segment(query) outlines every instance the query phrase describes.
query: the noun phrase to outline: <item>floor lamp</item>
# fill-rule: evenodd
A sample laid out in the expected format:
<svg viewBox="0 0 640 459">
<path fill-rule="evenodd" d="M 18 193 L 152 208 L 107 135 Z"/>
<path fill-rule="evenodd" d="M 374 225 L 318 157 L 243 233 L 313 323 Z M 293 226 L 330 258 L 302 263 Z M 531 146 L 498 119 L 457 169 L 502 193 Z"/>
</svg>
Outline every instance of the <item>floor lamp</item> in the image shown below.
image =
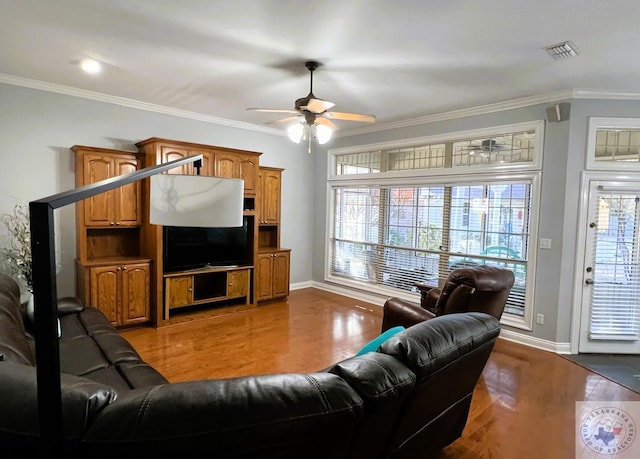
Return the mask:
<svg viewBox="0 0 640 459">
<path fill-rule="evenodd" d="M 243 180 L 193 175 L 160 174 L 176 167 L 194 163 L 197 171 L 202 163 L 203 154 L 189 157 L 150 167 L 40 199 L 29 203 L 33 277 L 33 289 L 35 305 L 35 329 L 37 392 L 41 449 L 51 457 L 61 457 L 64 445 L 61 392 L 60 363 L 57 322 L 57 301 L 54 220 L 54 210 L 111 190 L 150 177 L 150 223 L 175 226 L 206 226 L 211 227 L 242 226 L 243 190 L 244 184 Z"/>
</svg>

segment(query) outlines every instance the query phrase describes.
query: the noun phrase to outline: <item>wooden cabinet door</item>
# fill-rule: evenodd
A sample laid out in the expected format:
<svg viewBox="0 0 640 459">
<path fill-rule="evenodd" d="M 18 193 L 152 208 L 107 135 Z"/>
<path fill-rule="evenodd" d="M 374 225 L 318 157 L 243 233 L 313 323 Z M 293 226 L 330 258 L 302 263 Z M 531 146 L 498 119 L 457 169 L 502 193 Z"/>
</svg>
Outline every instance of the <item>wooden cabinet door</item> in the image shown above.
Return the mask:
<svg viewBox="0 0 640 459">
<path fill-rule="evenodd" d="M 189 156 L 189 150 L 185 149 L 176 148 L 169 146 L 160 146 L 160 154 L 162 163 L 165 163 L 185 158 Z M 172 174 L 193 175 L 194 173 L 193 164 L 191 163 L 186 165 L 175 167 L 167 171 L 168 174 Z"/>
<path fill-rule="evenodd" d="M 235 178 L 239 178 L 238 161 L 238 157 L 236 154 L 232 154 L 221 152 L 215 152 L 214 171 L 214 175 L 220 177 Z"/>
<path fill-rule="evenodd" d="M 87 226 L 109 226 L 115 223 L 114 205 L 115 197 L 115 189 L 104 193 L 102 193 L 85 200 L 84 223 Z M 87 154 L 83 156 L 83 166 L 84 184 L 86 185 L 110 178 L 115 175 L 113 158 L 95 154 Z"/>
<path fill-rule="evenodd" d="M 238 298 L 247 296 L 249 292 L 249 270 L 238 270 L 236 271 L 229 271 L 227 274 L 227 298 Z"/>
<path fill-rule="evenodd" d="M 273 297 L 288 296 L 289 292 L 290 255 L 288 251 L 284 251 L 275 253 L 275 257 L 273 259 Z"/>
<path fill-rule="evenodd" d="M 136 226 L 141 224 L 141 182 L 139 181 L 114 189 L 115 195 L 114 203 L 115 207 L 115 221 L 117 226 Z M 139 169 L 140 163 L 135 158 L 129 159 L 115 159 L 115 167 L 116 175 L 121 175 L 131 173 Z"/>
<path fill-rule="evenodd" d="M 200 175 L 205 176 L 214 176 L 214 153 L 210 151 L 189 151 L 189 155 L 192 156 L 198 154 L 202 154 L 203 156 L 202 164 L 200 172 Z M 196 174 L 195 166 L 193 169 L 193 173 Z"/>
<path fill-rule="evenodd" d="M 141 182 L 136 182 L 98 195 L 85 200 L 84 224 L 91 227 L 100 226 L 138 226 L 141 222 L 140 216 L 141 198 Z M 84 184 L 90 184 L 120 175 L 133 172 L 139 168 L 139 161 L 132 157 L 125 157 L 121 158 L 113 156 L 93 154 L 87 154 L 83 156 L 84 166 Z"/>
<path fill-rule="evenodd" d="M 257 300 L 264 300 L 272 297 L 273 262 L 273 254 L 269 253 L 259 254 L 257 258 Z"/>
<path fill-rule="evenodd" d="M 119 264 L 113 266 L 95 267 L 90 269 L 91 289 L 91 301 L 90 306 L 95 307 L 105 314 L 112 325 L 117 326 L 119 323 L 118 311 L 119 283 Z"/>
<path fill-rule="evenodd" d="M 193 304 L 194 300 L 193 293 L 193 276 L 190 275 L 171 277 L 165 279 L 165 294 L 166 298 L 165 303 L 167 308 L 183 306 Z"/>
<path fill-rule="evenodd" d="M 131 264 L 123 265 L 121 271 L 121 286 L 120 290 L 121 298 L 121 302 L 120 306 L 121 316 L 120 325 L 129 325 L 141 322 L 147 322 L 150 318 L 150 268 L 148 263 Z"/>
<path fill-rule="evenodd" d="M 264 224 L 278 224 L 280 220 L 281 173 L 279 171 L 263 170 L 260 173 L 260 188 L 261 192 L 260 196 L 259 219 L 259 223 Z"/>
<path fill-rule="evenodd" d="M 248 155 L 246 156 L 241 156 L 239 160 L 239 178 L 244 180 L 244 193 L 254 195 L 258 185 L 258 164 L 254 157 Z"/>
</svg>

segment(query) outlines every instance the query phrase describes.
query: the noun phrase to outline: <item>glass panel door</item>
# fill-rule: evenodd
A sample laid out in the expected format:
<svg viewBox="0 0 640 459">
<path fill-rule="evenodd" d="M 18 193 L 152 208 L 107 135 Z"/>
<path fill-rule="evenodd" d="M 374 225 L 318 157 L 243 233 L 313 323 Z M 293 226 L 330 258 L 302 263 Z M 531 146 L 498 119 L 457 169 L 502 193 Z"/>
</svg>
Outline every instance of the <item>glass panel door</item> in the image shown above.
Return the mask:
<svg viewBox="0 0 640 459">
<path fill-rule="evenodd" d="M 585 249 L 585 257 L 581 330 L 579 348 L 580 352 L 626 353 L 640 353 L 640 298 L 639 247 L 640 185 L 633 187 L 625 187 L 594 181 L 590 185 L 588 227 Z"/>
</svg>

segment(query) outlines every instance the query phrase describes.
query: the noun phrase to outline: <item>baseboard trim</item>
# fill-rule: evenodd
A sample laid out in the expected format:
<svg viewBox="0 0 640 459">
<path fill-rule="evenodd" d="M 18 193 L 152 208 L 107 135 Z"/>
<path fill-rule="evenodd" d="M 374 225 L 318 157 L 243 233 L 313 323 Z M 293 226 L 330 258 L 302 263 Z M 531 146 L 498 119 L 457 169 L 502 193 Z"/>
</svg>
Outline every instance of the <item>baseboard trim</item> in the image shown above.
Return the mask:
<svg viewBox="0 0 640 459">
<path fill-rule="evenodd" d="M 382 296 L 374 295 L 355 289 L 341 287 L 334 284 L 312 281 L 310 287 L 322 290 L 327 291 L 373 304 L 374 305 L 382 307 L 389 296 Z"/>
<path fill-rule="evenodd" d="M 499 337 L 505 340 L 546 351 L 561 354 L 570 354 L 570 343 L 555 342 L 539 338 L 503 328 Z M 338 286 L 334 284 L 312 281 L 292 284 L 289 289 L 294 290 L 304 288 L 315 288 L 363 301 L 382 307 L 387 298 L 367 293 L 354 289 L 349 289 Z"/>
<path fill-rule="evenodd" d="M 513 342 L 546 351 L 561 354 L 570 354 L 570 343 L 559 343 L 527 335 L 510 330 L 502 329 L 500 334 L 500 338 Z"/>
</svg>

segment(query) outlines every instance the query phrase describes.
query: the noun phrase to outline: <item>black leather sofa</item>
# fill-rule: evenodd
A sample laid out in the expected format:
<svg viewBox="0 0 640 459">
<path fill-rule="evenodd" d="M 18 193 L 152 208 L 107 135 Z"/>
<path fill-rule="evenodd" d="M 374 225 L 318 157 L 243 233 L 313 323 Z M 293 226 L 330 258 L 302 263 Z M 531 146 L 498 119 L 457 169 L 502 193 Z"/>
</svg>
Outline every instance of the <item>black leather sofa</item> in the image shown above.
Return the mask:
<svg viewBox="0 0 640 459">
<path fill-rule="evenodd" d="M 171 383 L 144 361 L 95 308 L 85 307 L 70 299 L 58 304 L 61 327 L 60 345 L 64 443 L 65 457 L 117 458 L 140 457 L 289 458 L 407 458 L 428 457 L 460 436 L 466 422 L 473 390 L 499 333 L 498 320 L 484 313 L 452 314 L 417 324 L 390 338 L 376 351 L 348 359 L 312 374 L 278 374 L 226 379 Z M 48 457 L 39 445 L 34 342 L 20 308 L 18 287 L 12 279 L 0 274 L 0 443 L 3 457 Z"/>
</svg>

